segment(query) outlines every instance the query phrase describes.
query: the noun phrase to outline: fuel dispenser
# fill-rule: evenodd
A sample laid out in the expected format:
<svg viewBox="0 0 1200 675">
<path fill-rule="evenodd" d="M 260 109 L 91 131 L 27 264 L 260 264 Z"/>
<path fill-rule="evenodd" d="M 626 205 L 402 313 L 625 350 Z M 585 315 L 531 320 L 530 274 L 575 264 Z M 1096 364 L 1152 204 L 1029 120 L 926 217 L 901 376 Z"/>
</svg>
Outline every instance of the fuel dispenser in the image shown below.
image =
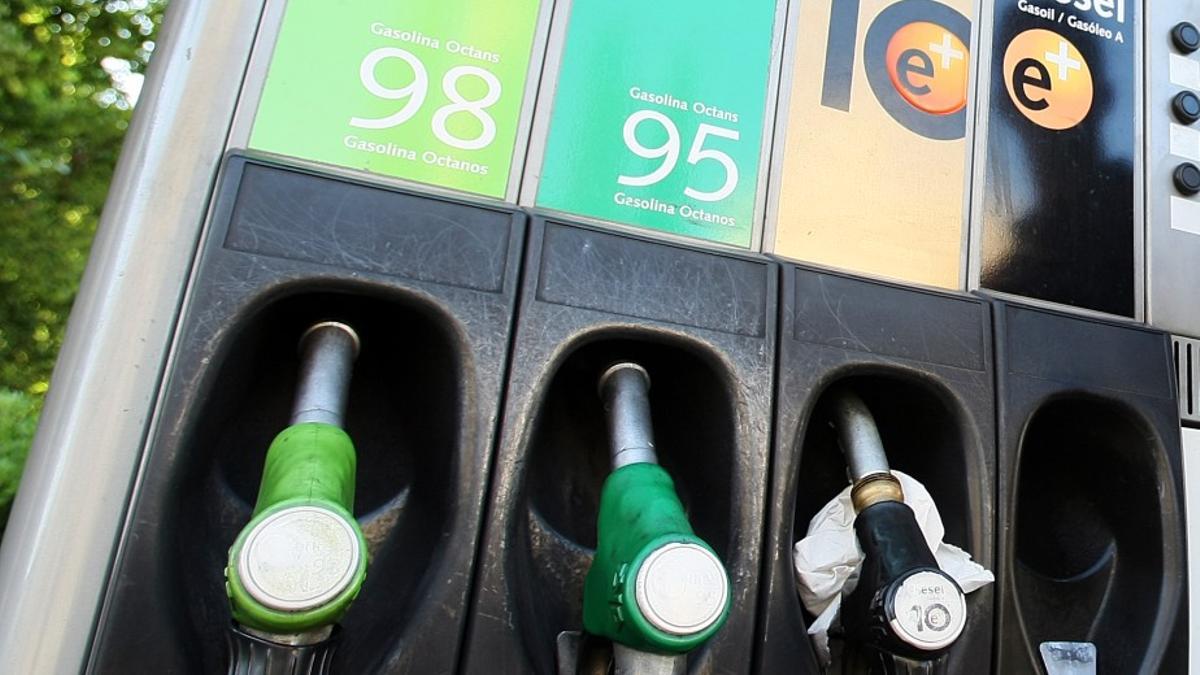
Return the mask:
<svg viewBox="0 0 1200 675">
<path fill-rule="evenodd" d="M 807 630 L 814 620 L 801 605 L 793 562 L 793 544 L 802 537 L 813 515 L 852 480 L 858 487 L 853 494 L 859 513 L 855 526 L 865 557 L 858 588 L 843 598 L 841 629 L 830 633 L 831 673 L 926 671 L 955 673 L 988 672 L 991 666 L 994 584 L 966 595 L 965 603 L 927 617 L 943 630 L 930 642 L 895 602 L 925 580 L 952 599 L 959 594 L 938 570 L 907 506 L 900 503 L 889 469 L 899 469 L 924 483 L 943 516 L 946 541 L 964 549 L 985 568 L 993 568 L 995 446 L 991 323 L 988 303 L 978 298 L 875 282 L 789 264 L 783 267 L 781 332 L 773 465 L 756 672 L 823 672 Z"/>
<path fill-rule="evenodd" d="M 1098 673 L 1186 672 L 1188 649 L 1183 485 L 1178 417 L 1172 375 L 1172 354 L 1168 337 L 1154 330 L 996 301 L 994 308 L 996 327 L 999 429 L 998 583 L 996 666 L 1000 673 L 1034 673 L 1043 671 L 1042 645 L 1062 641 L 1093 644 Z"/>
<path fill-rule="evenodd" d="M 351 327 L 335 322 L 321 322 L 309 328 L 301 339 L 302 373 L 289 426 L 276 437 L 269 448 L 253 519 L 245 526 L 230 549 L 225 574 L 234 623 L 231 627 L 230 673 L 258 673 L 327 672 L 337 640 L 333 631 L 361 588 L 367 569 L 367 545 L 352 513 L 357 466 L 353 443 L 342 429 L 353 361 L 359 349 L 359 338 Z"/>
<path fill-rule="evenodd" d="M 1197 364 L 1200 354 L 1200 316 L 1196 312 L 1193 290 L 1197 281 L 1196 255 L 1200 255 L 1200 171 L 1200 130 L 1197 126 L 1196 103 L 1200 97 L 1200 3 L 1184 0 L 1156 5 L 1148 15 L 1145 89 L 1146 269 L 1147 320 L 1155 326 L 1172 333 L 1182 441 L 1184 481 L 1189 506 L 1188 517 L 1189 570 L 1193 579 L 1200 570 L 1200 531 L 1196 530 L 1200 512 L 1196 510 L 1197 456 L 1200 451 L 1200 381 Z M 1194 583 L 1190 589 L 1191 671 L 1200 670 L 1200 629 L 1195 610 L 1200 600 Z"/>
<path fill-rule="evenodd" d="M 1196 6 L 1188 3 L 1030 3 L 996 3 L 984 30 L 991 47 L 980 60 L 975 176 L 971 198 L 974 233 L 972 284 L 995 298 L 998 450 L 998 581 L 996 667 L 999 672 L 1056 672 L 1060 667 L 1085 664 L 1100 673 L 1183 672 L 1187 669 L 1187 616 L 1179 604 L 1186 591 L 1179 403 L 1173 381 L 1185 376 L 1173 372 L 1166 330 L 1189 335 L 1200 329 L 1189 317 L 1189 281 L 1198 251 L 1188 233 L 1188 160 L 1194 156 L 1188 90 L 1200 88 L 1187 22 Z"/>
<path fill-rule="evenodd" d="M 901 484 L 890 472 L 886 453 L 870 410 L 854 393 L 845 390 L 831 392 L 834 423 L 852 482 L 852 500 L 856 513 L 855 529 L 865 558 L 855 590 L 846 597 L 843 618 L 846 637 L 891 658 L 894 670 L 923 672 L 932 665 L 924 663 L 942 656 L 962 633 L 968 619 L 965 595 L 954 579 L 940 569 L 932 551 L 927 547 L 912 509 L 905 504 Z"/>
<path fill-rule="evenodd" d="M 649 376 L 641 366 L 627 361 L 613 365 L 600 377 L 599 388 L 607 414 L 613 470 L 602 489 L 598 523 L 597 552 L 585 580 L 583 607 L 584 626 L 589 634 L 611 639 L 614 672 L 629 675 L 652 673 L 686 673 L 686 654 L 719 631 L 729 613 L 730 583 L 722 563 L 707 543 L 695 536 L 669 476 L 657 463 L 648 397 Z M 558 670 L 571 670 L 570 665 L 560 653 Z"/>
<path fill-rule="evenodd" d="M 765 500 L 775 333 L 776 266 L 758 257 L 710 251 L 581 225 L 562 218 L 533 218 L 501 431 L 476 589 L 465 641 L 462 673 L 568 673 L 585 661 L 576 655 L 599 651 L 600 673 L 608 665 L 608 642 L 620 658 L 686 652 L 686 661 L 646 657 L 690 673 L 748 672 L 752 659 L 761 529 Z M 647 601 L 637 600 L 637 569 L 652 582 L 679 563 L 702 576 L 703 581 L 677 588 L 672 579 Z M 636 363 L 651 384 L 647 392 L 638 368 L 625 367 L 607 377 L 610 416 L 597 399 L 597 379 L 616 363 Z M 655 465 L 644 461 L 617 468 L 630 455 L 647 459 L 651 425 Z M 617 598 L 613 575 L 629 562 L 621 588 L 634 590 Z M 728 601 L 720 599 L 718 562 L 728 573 Z M 635 557 L 662 554 L 638 567 Z M 728 602 L 727 618 L 711 615 Z"/>
<path fill-rule="evenodd" d="M 1200 4 L 1072 3 L 998 2 L 981 12 L 962 0 L 683 2 L 365 0 L 345 6 L 314 0 L 175 0 L 114 188 L 0 561 L 0 660 L 23 672 L 319 672 L 597 675 L 601 673 L 1056 673 L 1060 661 L 1089 661 L 1100 673 L 1182 672 L 1188 653 L 1180 423 L 1200 426 L 1199 321 L 1183 289 L 1195 287 L 1200 113 Z M 791 555 L 810 520 L 850 482 L 863 567 L 830 634 L 830 665 L 818 662 Z M 898 485 L 900 472 L 920 481 L 940 508 L 947 541 L 997 573 L 997 583 L 964 595 L 926 546 Z"/>
<path fill-rule="evenodd" d="M 333 672 L 448 672 L 454 669 L 467 606 L 515 297 L 525 220 L 519 212 L 370 186 L 260 161 L 230 158 L 224 168 L 167 380 L 162 410 L 132 497 L 128 522 L 113 566 L 88 666 L 93 672 L 219 672 L 226 668 L 231 613 L 240 628 L 234 643 L 239 658 L 252 659 L 315 640 L 335 621 L 342 626 L 327 667 Z M 296 339 L 315 323 L 332 319 L 350 327 L 362 342 L 342 423 L 337 414 L 354 342 L 347 331 L 328 326 L 310 334 L 308 366 L 297 362 Z M 325 550 L 318 560 L 276 566 L 298 549 L 307 555 Z"/>
</svg>

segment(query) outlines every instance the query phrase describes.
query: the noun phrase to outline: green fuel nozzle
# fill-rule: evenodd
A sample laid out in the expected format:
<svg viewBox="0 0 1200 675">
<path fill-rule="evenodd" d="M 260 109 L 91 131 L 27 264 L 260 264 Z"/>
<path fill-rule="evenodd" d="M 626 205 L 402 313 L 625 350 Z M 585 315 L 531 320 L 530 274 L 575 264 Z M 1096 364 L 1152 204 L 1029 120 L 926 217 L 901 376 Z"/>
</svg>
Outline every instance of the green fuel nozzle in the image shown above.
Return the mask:
<svg viewBox="0 0 1200 675">
<path fill-rule="evenodd" d="M 366 575 L 367 553 L 365 541 L 352 512 L 355 489 L 356 456 L 353 443 L 342 427 L 352 368 L 359 349 L 359 337 L 348 325 L 325 321 L 309 328 L 300 340 L 302 367 L 290 425 L 275 438 L 268 449 L 253 517 L 241 531 L 230 549 L 225 573 L 237 640 L 245 635 L 293 647 L 325 642 L 358 593 Z M 252 653 L 251 644 L 243 639 L 240 644 Z"/>
<path fill-rule="evenodd" d="M 603 486 L 600 503 L 596 554 L 586 578 L 583 608 L 584 627 L 589 633 L 613 640 L 618 656 L 631 650 L 659 655 L 687 653 L 719 631 L 728 616 L 731 600 L 729 578 L 723 565 L 711 547 L 694 533 L 668 473 L 658 465 L 654 446 L 648 396 L 649 378 L 642 366 L 627 362 L 612 366 L 600 377 L 599 390 L 606 410 L 614 469 Z"/>
</svg>

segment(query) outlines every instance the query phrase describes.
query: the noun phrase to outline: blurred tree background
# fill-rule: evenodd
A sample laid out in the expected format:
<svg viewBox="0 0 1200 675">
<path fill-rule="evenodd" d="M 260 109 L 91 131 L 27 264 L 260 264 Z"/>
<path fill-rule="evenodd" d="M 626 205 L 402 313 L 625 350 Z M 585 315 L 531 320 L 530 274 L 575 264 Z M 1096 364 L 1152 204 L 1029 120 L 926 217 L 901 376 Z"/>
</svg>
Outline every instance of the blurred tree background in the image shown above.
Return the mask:
<svg viewBox="0 0 1200 675">
<path fill-rule="evenodd" d="M 153 40 L 162 18 L 166 0 L 70 0 L 55 2 L 7 0 L 0 2 L 0 532 L 7 516 L 63 335 L 67 317 L 79 284 L 99 216 L 145 68 L 154 50 Z"/>
</svg>

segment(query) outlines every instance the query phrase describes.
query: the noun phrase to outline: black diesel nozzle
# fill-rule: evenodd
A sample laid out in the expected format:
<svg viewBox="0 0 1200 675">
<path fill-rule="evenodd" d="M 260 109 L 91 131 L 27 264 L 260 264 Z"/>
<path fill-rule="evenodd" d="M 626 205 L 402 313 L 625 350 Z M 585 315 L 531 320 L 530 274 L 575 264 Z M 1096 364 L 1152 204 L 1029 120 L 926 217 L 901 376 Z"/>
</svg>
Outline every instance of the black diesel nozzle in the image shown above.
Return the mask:
<svg viewBox="0 0 1200 675">
<path fill-rule="evenodd" d="M 940 570 L 933 554 L 929 549 L 911 508 L 904 503 L 900 483 L 891 473 L 874 419 L 863 401 L 847 390 L 834 393 L 834 422 L 840 446 L 846 458 L 852 483 L 852 500 L 856 512 L 855 529 L 864 557 L 857 586 L 842 602 L 842 623 L 848 638 L 894 656 L 925 661 L 941 657 L 962 632 L 967 620 L 964 593 L 953 579 Z"/>
</svg>

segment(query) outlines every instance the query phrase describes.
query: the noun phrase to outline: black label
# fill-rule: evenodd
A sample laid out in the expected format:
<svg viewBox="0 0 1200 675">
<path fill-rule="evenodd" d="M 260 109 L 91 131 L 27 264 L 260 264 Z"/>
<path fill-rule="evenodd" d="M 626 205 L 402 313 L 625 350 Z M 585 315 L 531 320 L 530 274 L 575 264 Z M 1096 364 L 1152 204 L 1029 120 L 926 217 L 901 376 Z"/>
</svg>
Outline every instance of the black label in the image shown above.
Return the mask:
<svg viewBox="0 0 1200 675">
<path fill-rule="evenodd" d="M 1131 317 L 1135 313 L 1134 220 L 1134 184 L 1137 42 L 1135 30 L 1137 0 L 998 0 L 995 6 L 982 234 L 981 287 Z"/>
</svg>

